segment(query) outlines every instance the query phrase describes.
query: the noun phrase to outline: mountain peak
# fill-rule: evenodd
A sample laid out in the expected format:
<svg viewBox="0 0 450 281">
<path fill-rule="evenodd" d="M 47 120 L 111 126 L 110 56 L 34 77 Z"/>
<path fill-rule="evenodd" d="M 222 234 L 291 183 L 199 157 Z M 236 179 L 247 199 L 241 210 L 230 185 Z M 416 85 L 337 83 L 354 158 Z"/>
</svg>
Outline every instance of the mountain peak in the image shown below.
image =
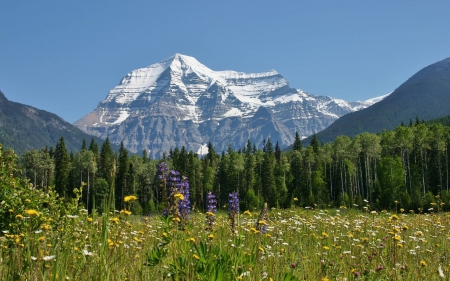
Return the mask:
<svg viewBox="0 0 450 281">
<path fill-rule="evenodd" d="M 288 145 L 293 136 L 293 132 L 298 131 L 305 136 L 322 129 L 343 114 L 354 111 L 354 107 L 367 107 L 356 102 L 351 105 L 341 100 L 330 102 L 333 98 L 325 97 L 300 95 L 297 90 L 290 88 L 288 81 L 280 74 L 274 70 L 256 73 L 248 73 L 229 70 L 213 71 L 193 57 L 177 53 L 164 60 L 144 68 L 134 70 L 125 76 L 120 84 L 110 91 L 106 99 L 100 102 L 98 108 L 81 119 L 74 124 L 84 131 L 100 137 L 110 136 L 110 140 L 114 143 L 123 142 L 133 152 L 150 148 L 152 157 L 161 156 L 162 152 L 176 146 L 184 146 L 195 151 L 208 142 L 213 143 L 218 150 L 225 150 L 229 143 L 238 146 L 249 139 L 258 146 L 267 135 L 275 136 L 275 130 L 280 131 L 278 140 L 281 145 Z M 274 124 L 270 130 L 255 129 L 254 126 L 269 128 L 266 123 Z"/>
<path fill-rule="evenodd" d="M 179 64 L 187 66 L 193 68 L 199 67 L 203 68 L 207 68 L 210 72 L 211 70 L 202 64 L 195 58 L 191 56 L 184 55 L 180 53 L 177 53 L 173 55 L 157 64 L 164 64 L 168 66 L 171 66 L 175 64 Z M 151 66 L 154 65 L 153 63 Z"/>
</svg>

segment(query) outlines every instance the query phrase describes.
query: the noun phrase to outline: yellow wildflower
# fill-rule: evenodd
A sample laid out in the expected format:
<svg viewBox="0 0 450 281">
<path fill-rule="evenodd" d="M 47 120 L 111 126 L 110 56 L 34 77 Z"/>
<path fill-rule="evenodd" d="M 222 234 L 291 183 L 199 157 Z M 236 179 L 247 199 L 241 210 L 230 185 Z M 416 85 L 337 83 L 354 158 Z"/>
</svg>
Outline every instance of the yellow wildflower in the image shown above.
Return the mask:
<svg viewBox="0 0 450 281">
<path fill-rule="evenodd" d="M 252 227 L 250 230 L 251 230 L 251 232 L 255 233 L 259 233 L 260 231 L 255 228 Z"/>
<path fill-rule="evenodd" d="M 325 246 L 323 246 L 323 249 L 327 251 L 328 249 L 329 251 L 329 247 Z"/>
<path fill-rule="evenodd" d="M 322 237 L 327 238 L 330 236 L 325 232 L 322 232 Z"/>
<path fill-rule="evenodd" d="M 24 211 L 26 215 L 33 216 L 39 217 L 38 216 L 40 215 L 39 212 L 35 211 L 37 210 L 29 209 L 31 210 L 26 210 Z"/>
<path fill-rule="evenodd" d="M 195 243 L 195 241 L 196 243 L 195 238 L 192 237 L 185 240 L 188 242 L 190 242 Z"/>
<path fill-rule="evenodd" d="M 94 220 L 91 218 L 87 218 L 88 223 L 89 222 L 92 222 Z"/>
<path fill-rule="evenodd" d="M 137 200 L 137 197 L 133 195 L 128 195 L 130 196 L 126 196 L 124 199 L 124 202 L 128 202 L 132 201 Z"/>
<path fill-rule="evenodd" d="M 29 199 L 25 199 L 26 204 L 27 203 L 30 203 L 32 201 Z"/>
<path fill-rule="evenodd" d="M 208 239 L 214 239 L 214 235 L 213 234 L 209 234 L 208 237 Z"/>
<path fill-rule="evenodd" d="M 201 259 L 200 258 L 197 254 L 193 254 L 193 258 L 197 260 Z"/>
<path fill-rule="evenodd" d="M 390 219 L 391 220 L 399 220 L 399 217 L 395 214 L 391 216 Z"/>
<path fill-rule="evenodd" d="M 252 216 L 252 213 L 248 210 L 246 210 L 243 214 L 245 215 Z"/>
<path fill-rule="evenodd" d="M 18 219 L 24 219 L 24 217 L 20 214 L 18 214 L 18 216 L 17 214 L 15 218 Z"/>
<path fill-rule="evenodd" d="M 206 211 L 206 215 L 210 216 L 214 216 L 216 215 L 212 212 L 208 211 L 207 213 Z"/>
<path fill-rule="evenodd" d="M 427 263 L 423 260 L 421 260 L 420 263 L 421 266 L 426 267 L 427 267 Z"/>
<path fill-rule="evenodd" d="M 263 220 L 259 220 L 258 224 L 259 223 L 261 225 L 267 225 L 267 223 Z"/>
<path fill-rule="evenodd" d="M 116 224 L 120 223 L 119 222 L 119 218 L 115 217 L 113 218 L 111 218 L 110 221 Z"/>
<path fill-rule="evenodd" d="M 174 193 L 174 197 L 179 200 L 183 200 L 184 198 L 183 194 L 179 193 L 176 193 L 175 195 Z"/>
<path fill-rule="evenodd" d="M 180 218 L 176 217 L 171 220 L 174 221 L 180 222 L 181 221 Z"/>
<path fill-rule="evenodd" d="M 45 223 L 41 225 L 41 229 L 47 230 L 52 228 L 51 227 L 51 226 Z"/>
</svg>

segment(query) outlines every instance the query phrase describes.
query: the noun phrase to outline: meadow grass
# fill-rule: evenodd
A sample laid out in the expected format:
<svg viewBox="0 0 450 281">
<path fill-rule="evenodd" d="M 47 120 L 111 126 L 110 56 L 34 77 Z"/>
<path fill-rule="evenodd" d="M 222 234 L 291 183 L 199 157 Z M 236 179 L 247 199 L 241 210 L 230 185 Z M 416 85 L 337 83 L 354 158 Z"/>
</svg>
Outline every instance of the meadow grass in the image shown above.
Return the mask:
<svg viewBox="0 0 450 281">
<path fill-rule="evenodd" d="M 359 211 L 342 208 L 326 210 L 294 208 L 284 210 L 274 209 L 268 211 L 267 230 L 264 235 L 256 227 L 259 212 L 242 212 L 238 217 L 235 233 L 231 232 L 226 211 L 218 211 L 216 221 L 212 231 L 206 231 L 206 214 L 193 211 L 184 231 L 180 230 L 177 222 L 168 217 L 153 216 L 149 217 L 135 216 L 124 211 L 101 215 L 89 214 L 85 210 L 79 209 L 56 219 L 49 214 L 14 214 L 19 222 L 14 233 L 5 231 L 0 239 L 0 280 L 449 280 L 450 271 L 449 246 L 450 235 L 448 228 L 450 217 L 449 213 L 432 213 L 424 214 Z"/>
</svg>

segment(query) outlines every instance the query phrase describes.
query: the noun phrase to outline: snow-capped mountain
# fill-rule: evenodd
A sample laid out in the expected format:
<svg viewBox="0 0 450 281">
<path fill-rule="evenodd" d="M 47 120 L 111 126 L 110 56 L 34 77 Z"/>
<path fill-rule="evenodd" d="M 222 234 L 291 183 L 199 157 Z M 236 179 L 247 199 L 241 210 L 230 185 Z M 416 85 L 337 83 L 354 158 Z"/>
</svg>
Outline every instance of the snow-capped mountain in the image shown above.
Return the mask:
<svg viewBox="0 0 450 281">
<path fill-rule="evenodd" d="M 378 100 L 372 100 L 361 102 L 349 102 L 325 96 L 310 95 L 301 90 L 290 88 L 287 80 L 275 70 L 258 73 L 247 73 L 232 71 L 213 71 L 192 57 L 179 54 L 175 55 L 161 62 L 135 70 L 125 76 L 117 87 L 111 90 L 104 101 L 101 101 L 95 110 L 74 123 L 79 128 L 87 133 L 104 138 L 108 135 L 112 143 L 119 143 L 123 141 L 125 146 L 133 152 L 148 150 L 151 157 L 158 157 L 172 148 L 185 146 L 189 150 L 200 153 L 206 153 L 205 146 L 210 141 L 217 152 L 224 150 L 230 145 L 236 149 L 244 146 L 248 139 L 258 147 L 269 136 L 272 143 L 278 142 L 281 147 L 291 144 L 297 130 L 301 136 L 306 137 L 327 127 L 342 115 L 368 107 Z"/>
</svg>

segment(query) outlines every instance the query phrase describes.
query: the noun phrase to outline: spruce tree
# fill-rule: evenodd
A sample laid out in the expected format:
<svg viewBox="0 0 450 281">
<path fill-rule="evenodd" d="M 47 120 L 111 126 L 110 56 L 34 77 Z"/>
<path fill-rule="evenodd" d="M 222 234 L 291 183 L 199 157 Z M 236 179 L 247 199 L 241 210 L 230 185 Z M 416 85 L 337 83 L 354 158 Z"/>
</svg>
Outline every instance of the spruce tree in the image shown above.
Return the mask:
<svg viewBox="0 0 450 281">
<path fill-rule="evenodd" d="M 85 137 L 84 139 L 83 137 L 81 149 L 84 150 L 88 149 L 87 148 L 87 145 Z"/>
<path fill-rule="evenodd" d="M 68 184 L 70 168 L 69 154 L 68 154 L 64 139 L 64 137 L 61 137 L 57 144 L 54 156 L 55 166 L 55 190 L 58 192 L 59 196 L 63 197 L 67 196 L 68 192 Z"/>
<path fill-rule="evenodd" d="M 281 153 L 282 155 L 280 147 L 278 143 L 278 141 L 277 141 L 275 149 L 275 157 L 278 163 L 279 161 L 280 163 L 281 157 Z"/>
<path fill-rule="evenodd" d="M 296 151 L 301 151 L 302 147 L 302 144 L 301 139 L 298 132 L 296 132 L 295 137 L 294 145 L 293 146 L 293 150 Z"/>
<path fill-rule="evenodd" d="M 108 136 L 105 141 L 102 145 L 100 152 L 98 164 L 98 176 L 105 179 L 111 187 L 111 185 L 114 179 L 113 174 L 113 170 L 115 170 L 114 163 L 114 153 L 111 147 L 110 142 Z"/>
<path fill-rule="evenodd" d="M 317 154 L 319 150 L 319 144 L 316 133 L 315 132 L 311 141 L 310 146 L 312 146 L 314 152 Z"/>
</svg>

